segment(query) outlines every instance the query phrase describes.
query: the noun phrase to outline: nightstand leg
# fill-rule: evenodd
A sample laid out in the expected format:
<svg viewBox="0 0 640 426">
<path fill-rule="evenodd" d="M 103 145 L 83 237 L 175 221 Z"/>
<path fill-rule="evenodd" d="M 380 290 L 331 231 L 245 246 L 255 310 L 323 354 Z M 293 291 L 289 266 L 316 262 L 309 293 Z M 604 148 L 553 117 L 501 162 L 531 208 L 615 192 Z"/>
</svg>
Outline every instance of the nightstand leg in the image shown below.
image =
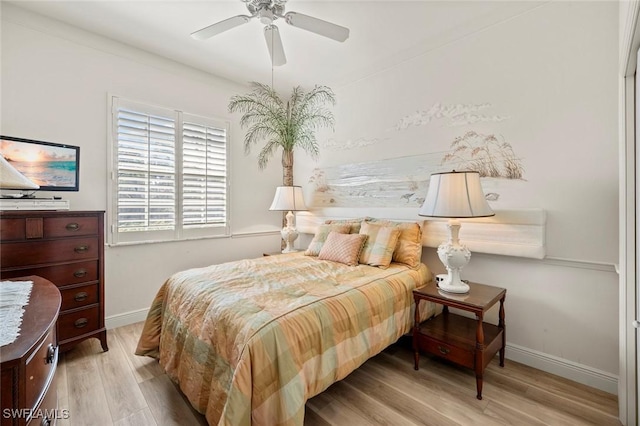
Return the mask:
<svg viewBox="0 0 640 426">
<path fill-rule="evenodd" d="M 477 325 L 476 334 L 475 366 L 476 379 L 477 385 L 477 399 L 482 400 L 483 375 L 484 365 L 484 341 L 483 320 L 483 316 L 481 312 L 480 314 L 476 314 Z"/>
<path fill-rule="evenodd" d="M 413 335 L 412 341 L 414 352 L 414 369 L 417 370 L 419 369 L 419 359 L 418 336 L 420 321 L 419 307 L 420 303 L 420 299 L 414 296 L 415 305 L 414 320 Z"/>
<path fill-rule="evenodd" d="M 499 322 L 498 326 L 502 329 L 502 345 L 499 353 L 500 367 L 504 367 L 505 356 L 506 340 L 505 316 L 504 307 L 504 303 L 506 295 L 500 299 L 499 316 Z"/>
<path fill-rule="evenodd" d="M 483 379 L 483 374 L 476 374 L 477 390 L 477 398 L 478 400 L 482 400 Z"/>
</svg>

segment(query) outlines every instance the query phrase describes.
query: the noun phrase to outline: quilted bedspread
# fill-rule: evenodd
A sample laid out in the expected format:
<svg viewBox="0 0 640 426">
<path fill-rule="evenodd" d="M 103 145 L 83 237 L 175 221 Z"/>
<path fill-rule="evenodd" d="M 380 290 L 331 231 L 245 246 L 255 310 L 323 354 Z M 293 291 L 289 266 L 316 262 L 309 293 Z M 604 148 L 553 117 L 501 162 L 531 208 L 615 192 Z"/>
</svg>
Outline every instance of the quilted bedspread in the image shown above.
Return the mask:
<svg viewBox="0 0 640 426">
<path fill-rule="evenodd" d="M 387 270 L 363 265 L 353 267 L 296 253 L 240 261 L 179 272 L 162 285 L 152 304 L 135 354 L 156 357 L 166 372 L 180 387 L 195 409 L 205 414 L 210 425 L 303 425 L 305 401 L 323 391 L 334 382 L 342 379 L 372 356 L 378 353 L 411 329 L 413 305 L 412 289 L 428 281 L 431 275 L 425 264 L 416 269 L 393 263 Z M 433 314 L 434 305 L 420 306 L 425 317 Z"/>
</svg>

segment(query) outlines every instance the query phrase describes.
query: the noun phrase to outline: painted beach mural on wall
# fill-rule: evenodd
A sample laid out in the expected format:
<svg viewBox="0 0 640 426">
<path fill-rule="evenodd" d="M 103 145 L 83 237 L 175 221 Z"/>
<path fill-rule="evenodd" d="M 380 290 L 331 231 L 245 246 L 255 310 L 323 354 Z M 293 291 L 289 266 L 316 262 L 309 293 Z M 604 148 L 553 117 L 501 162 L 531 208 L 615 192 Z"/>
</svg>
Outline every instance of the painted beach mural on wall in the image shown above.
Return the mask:
<svg viewBox="0 0 640 426">
<path fill-rule="evenodd" d="M 468 130 L 453 139 L 445 150 L 416 155 L 365 162 L 342 164 L 314 169 L 309 181 L 314 190 L 312 204 L 319 207 L 413 207 L 422 205 L 428 186 L 430 175 L 435 172 L 455 170 L 474 170 L 480 172 L 488 200 L 497 201 L 501 194 L 490 189 L 498 187 L 494 181 L 506 179 L 524 180 L 524 167 L 521 159 L 516 154 L 511 144 L 500 134 L 484 134 L 474 130 Z M 491 104 L 443 105 L 436 103 L 431 108 L 402 118 L 388 132 L 399 132 L 411 127 L 423 126 L 441 119 L 446 127 L 466 125 L 481 122 L 497 122 L 508 120 L 508 116 L 480 114 Z M 387 137 L 368 138 L 362 137 L 341 142 L 331 138 L 324 144 L 324 148 L 336 151 L 362 148 L 390 143 L 393 139 L 391 135 Z"/>
</svg>

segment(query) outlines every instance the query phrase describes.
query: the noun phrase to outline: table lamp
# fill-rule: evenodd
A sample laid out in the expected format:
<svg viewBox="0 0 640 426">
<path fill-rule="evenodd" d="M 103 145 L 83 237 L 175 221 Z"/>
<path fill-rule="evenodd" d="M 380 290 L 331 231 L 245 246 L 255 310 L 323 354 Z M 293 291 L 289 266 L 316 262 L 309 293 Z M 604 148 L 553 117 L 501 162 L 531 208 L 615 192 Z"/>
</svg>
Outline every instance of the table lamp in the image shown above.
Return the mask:
<svg viewBox="0 0 640 426">
<path fill-rule="evenodd" d="M 293 211 L 302 211 L 307 210 L 304 200 L 301 186 L 278 186 L 274 198 L 269 210 L 276 211 L 289 211 L 286 215 L 286 225 L 281 232 L 282 239 L 286 242 L 286 246 L 281 253 L 289 253 L 297 251 L 293 247 L 293 242 L 299 236 L 294 224 L 294 216 Z"/>
<path fill-rule="evenodd" d="M 39 185 L 35 184 L 16 169 L 2 156 L 0 156 L 0 189 L 30 190 L 36 190 L 40 188 Z"/>
<path fill-rule="evenodd" d="M 469 292 L 469 286 L 461 280 L 460 273 L 463 267 L 469 262 L 471 254 L 467 247 L 459 243 L 459 237 L 460 223 L 457 218 L 472 218 L 494 216 L 495 214 L 487 203 L 481 186 L 479 172 L 471 171 L 454 172 L 435 173 L 431 175 L 426 199 L 419 212 L 419 216 L 448 218 L 449 239 L 438 247 L 437 253 L 441 261 L 446 267 L 448 274 L 444 280 L 438 283 L 438 287 L 442 290 L 453 293 L 465 293 Z"/>
</svg>

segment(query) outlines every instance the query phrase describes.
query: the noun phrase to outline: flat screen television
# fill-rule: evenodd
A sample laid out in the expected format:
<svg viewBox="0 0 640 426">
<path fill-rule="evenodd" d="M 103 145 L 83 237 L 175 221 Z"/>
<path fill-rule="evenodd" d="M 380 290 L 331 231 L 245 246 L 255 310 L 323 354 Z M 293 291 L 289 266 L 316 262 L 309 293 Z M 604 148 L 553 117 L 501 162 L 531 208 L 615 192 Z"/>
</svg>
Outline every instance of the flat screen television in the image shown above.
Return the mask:
<svg viewBox="0 0 640 426">
<path fill-rule="evenodd" d="M 40 186 L 39 191 L 79 191 L 79 174 L 80 148 L 77 146 L 4 136 L 0 136 L 0 153 L 8 163 L 30 180 Z"/>
</svg>

